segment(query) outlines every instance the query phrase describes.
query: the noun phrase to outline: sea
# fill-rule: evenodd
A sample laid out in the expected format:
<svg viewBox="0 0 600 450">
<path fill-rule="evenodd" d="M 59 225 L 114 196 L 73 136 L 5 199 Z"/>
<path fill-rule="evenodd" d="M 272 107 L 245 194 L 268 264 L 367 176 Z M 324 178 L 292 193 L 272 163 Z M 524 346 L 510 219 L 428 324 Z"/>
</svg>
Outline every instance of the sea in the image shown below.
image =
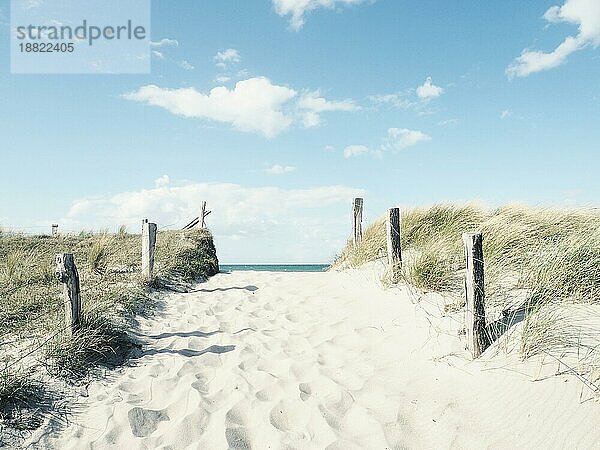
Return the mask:
<svg viewBox="0 0 600 450">
<path fill-rule="evenodd" d="M 220 266 L 221 272 L 244 271 L 260 271 L 283 272 L 321 272 L 326 271 L 329 265 L 317 264 L 236 264 L 230 265 L 224 264 Z"/>
</svg>

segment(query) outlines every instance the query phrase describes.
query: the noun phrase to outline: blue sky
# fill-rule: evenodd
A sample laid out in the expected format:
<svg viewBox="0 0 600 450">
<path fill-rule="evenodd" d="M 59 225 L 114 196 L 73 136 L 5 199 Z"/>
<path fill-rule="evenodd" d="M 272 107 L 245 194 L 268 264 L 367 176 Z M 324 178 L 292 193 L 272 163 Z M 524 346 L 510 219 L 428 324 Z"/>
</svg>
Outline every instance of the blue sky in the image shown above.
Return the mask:
<svg viewBox="0 0 600 450">
<path fill-rule="evenodd" d="M 505 1 L 291 0 L 152 1 L 152 72 L 148 75 L 10 75 L 9 3 L 0 1 L 0 130 L 1 134 L 0 225 L 34 232 L 45 231 L 53 221 L 67 230 L 114 228 L 123 222 L 136 230 L 142 216 L 175 227 L 196 215 L 204 199 L 214 212 L 209 218 L 223 262 L 328 262 L 349 235 L 349 206 L 353 195 L 365 196 L 365 222 L 378 217 L 387 207 L 425 205 L 438 202 L 478 200 L 491 206 L 513 201 L 541 205 L 595 205 L 600 194 L 600 155 L 600 8 L 595 0 Z"/>
</svg>

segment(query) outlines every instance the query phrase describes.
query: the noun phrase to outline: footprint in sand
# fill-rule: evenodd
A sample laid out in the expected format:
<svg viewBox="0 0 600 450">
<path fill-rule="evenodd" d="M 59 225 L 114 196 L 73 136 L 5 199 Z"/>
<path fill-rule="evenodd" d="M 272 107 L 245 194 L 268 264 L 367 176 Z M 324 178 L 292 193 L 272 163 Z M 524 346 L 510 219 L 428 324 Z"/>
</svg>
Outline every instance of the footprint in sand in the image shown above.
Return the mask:
<svg viewBox="0 0 600 450">
<path fill-rule="evenodd" d="M 157 429 L 160 422 L 170 420 L 166 412 L 161 410 L 160 411 L 144 409 L 136 406 L 129 411 L 128 416 L 131 430 L 133 435 L 137 437 L 146 437 L 151 435 Z"/>
<path fill-rule="evenodd" d="M 284 393 L 282 388 L 280 387 L 278 383 L 273 383 L 273 384 L 258 391 L 255 395 L 257 399 L 264 402 L 275 401 L 282 397 Z"/>
<path fill-rule="evenodd" d="M 299 432 L 305 428 L 310 418 L 310 409 L 302 402 L 291 400 L 282 400 L 271 410 L 270 417 L 270 423 L 276 428 L 282 431 L 290 431 Z"/>
</svg>

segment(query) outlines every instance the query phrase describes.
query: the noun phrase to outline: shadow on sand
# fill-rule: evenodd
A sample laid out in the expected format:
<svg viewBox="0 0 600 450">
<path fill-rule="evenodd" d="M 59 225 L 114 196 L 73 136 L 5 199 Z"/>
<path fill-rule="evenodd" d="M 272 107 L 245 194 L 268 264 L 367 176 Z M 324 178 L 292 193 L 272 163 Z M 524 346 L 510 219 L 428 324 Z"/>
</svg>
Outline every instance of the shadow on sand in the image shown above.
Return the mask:
<svg viewBox="0 0 600 450">
<path fill-rule="evenodd" d="M 234 290 L 243 290 L 247 291 L 254 292 L 258 290 L 258 287 L 257 287 L 253 285 L 249 285 L 245 286 L 236 286 L 224 288 L 204 289 L 198 289 L 189 291 L 186 293 L 196 293 L 201 292 L 205 293 L 220 292 L 224 292 Z"/>
<path fill-rule="evenodd" d="M 193 357 L 200 356 L 207 353 L 220 354 L 231 352 L 235 349 L 235 345 L 228 345 L 224 346 L 218 345 L 213 345 L 201 351 L 189 349 L 182 349 L 178 350 L 170 349 L 150 349 L 142 352 L 140 356 L 145 356 L 159 354 L 176 354 L 181 355 L 187 357 Z"/>
</svg>

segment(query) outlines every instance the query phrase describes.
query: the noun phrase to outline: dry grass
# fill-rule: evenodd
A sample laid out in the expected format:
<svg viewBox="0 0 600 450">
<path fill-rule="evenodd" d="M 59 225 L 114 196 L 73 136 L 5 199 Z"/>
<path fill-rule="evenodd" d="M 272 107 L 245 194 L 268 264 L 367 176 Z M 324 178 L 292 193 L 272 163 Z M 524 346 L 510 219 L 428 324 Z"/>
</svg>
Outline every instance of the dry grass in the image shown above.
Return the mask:
<svg viewBox="0 0 600 450">
<path fill-rule="evenodd" d="M 600 304 L 600 211 L 592 209 L 548 209 L 511 205 L 489 210 L 473 205 L 437 205 L 432 207 L 404 211 L 402 217 L 402 244 L 404 261 L 401 280 L 424 291 L 435 291 L 454 295 L 461 304 L 464 260 L 461 236 L 462 232 L 478 230 L 484 234 L 484 250 L 486 269 L 486 304 L 490 310 L 510 313 L 514 305 L 514 293 L 519 290 L 525 293 L 525 307 L 527 314 L 522 340 L 523 355 L 528 356 L 542 352 L 561 356 L 566 346 L 579 353 L 582 344 L 575 337 L 585 332 L 581 331 L 580 321 L 566 319 L 564 310 L 558 315 L 557 305 L 574 304 Z M 357 266 L 385 255 L 385 229 L 383 220 L 378 220 L 365 230 L 365 238 L 357 249 L 348 244 L 336 264 Z M 599 366 L 600 356 L 595 348 L 585 348 L 588 369 Z M 600 319 L 600 308 L 593 308 L 590 312 Z M 600 324 L 595 332 L 600 334 Z"/>
<path fill-rule="evenodd" d="M 155 265 L 156 279 L 149 281 L 141 278 L 141 239 L 139 235 L 128 234 L 124 228 L 116 234 L 103 234 L 82 233 L 78 235 L 48 236 L 30 236 L 5 232 L 0 233 L 0 428 L 4 422 L 18 428 L 23 408 L 14 406 L 26 406 L 24 399 L 37 397 L 28 393 L 46 377 L 58 377 L 70 380 L 81 378 L 99 365 L 112 367 L 122 362 L 136 342 L 128 332 L 133 314 L 150 313 L 159 305 L 150 294 L 157 287 L 172 287 L 185 288 L 186 283 L 218 273 L 218 263 L 212 237 L 207 230 L 180 232 L 159 232 L 157 238 Z M 62 288 L 54 278 L 54 260 L 56 253 L 73 252 L 80 276 L 83 320 L 81 330 L 73 337 L 65 333 L 63 306 L 60 293 Z"/>
</svg>

